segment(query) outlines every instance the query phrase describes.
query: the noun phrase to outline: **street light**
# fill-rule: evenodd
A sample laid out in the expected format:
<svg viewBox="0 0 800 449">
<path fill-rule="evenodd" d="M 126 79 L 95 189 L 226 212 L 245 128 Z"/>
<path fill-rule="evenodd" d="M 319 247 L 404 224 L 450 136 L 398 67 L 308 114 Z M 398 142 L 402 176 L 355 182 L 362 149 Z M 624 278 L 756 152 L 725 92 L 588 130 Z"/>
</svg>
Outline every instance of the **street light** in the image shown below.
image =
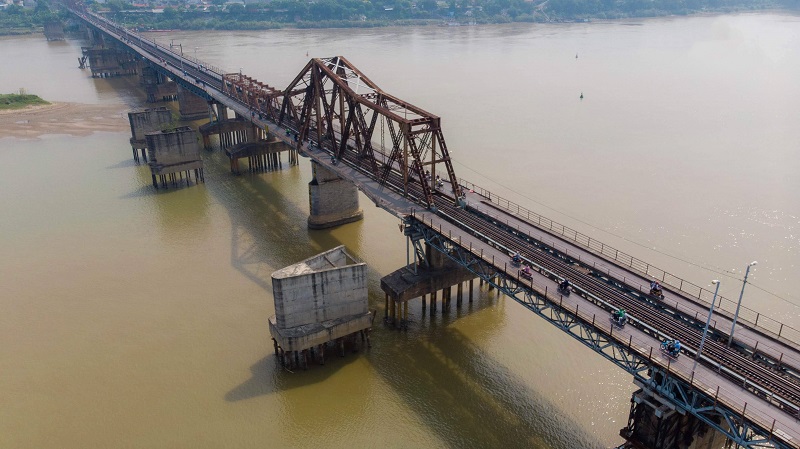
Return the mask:
<svg viewBox="0 0 800 449">
<path fill-rule="evenodd" d="M 747 267 L 743 282 L 742 289 L 738 301 L 735 313 L 733 320 L 732 327 L 729 335 L 728 346 L 730 346 L 732 342 L 734 334 L 735 327 L 740 309 L 741 304 L 744 291 L 747 281 L 749 273 L 751 268 L 757 264 L 757 261 L 752 261 Z"/>
<path fill-rule="evenodd" d="M 707 334 L 709 326 L 715 305 L 716 299 L 720 285 L 721 284 L 719 280 L 713 280 L 711 284 L 716 284 L 716 288 L 714 294 L 711 304 L 707 320 L 702 336 L 701 340 L 695 359 L 692 370 L 692 377 L 694 376 L 695 370 L 699 359 L 701 355 L 702 350 Z"/>
</svg>

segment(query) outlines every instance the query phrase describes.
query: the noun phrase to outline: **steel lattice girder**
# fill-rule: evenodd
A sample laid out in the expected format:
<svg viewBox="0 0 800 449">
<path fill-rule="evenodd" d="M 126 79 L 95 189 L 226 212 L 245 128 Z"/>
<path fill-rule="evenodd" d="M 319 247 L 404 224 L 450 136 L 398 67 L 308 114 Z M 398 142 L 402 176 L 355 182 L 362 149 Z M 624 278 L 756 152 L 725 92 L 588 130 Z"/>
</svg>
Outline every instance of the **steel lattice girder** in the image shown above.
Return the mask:
<svg viewBox="0 0 800 449">
<path fill-rule="evenodd" d="M 263 113 L 266 117 L 273 121 L 277 121 L 280 108 L 279 99 L 283 97 L 283 92 L 275 89 L 268 85 L 246 75 L 240 73 L 224 74 L 222 80 L 222 88 L 224 93 L 229 96 L 237 99 L 251 108 Z"/>
<path fill-rule="evenodd" d="M 678 408 L 684 410 L 724 435 L 743 448 L 762 448 L 791 449 L 789 445 L 773 438 L 769 429 L 762 428 L 741 418 L 741 411 L 732 410 L 717 401 L 713 397 L 699 390 L 681 379 L 671 376 L 670 372 L 647 355 L 638 353 L 631 346 L 612 338 L 603 330 L 542 295 L 529 286 L 525 285 L 440 232 L 426 225 L 414 216 L 406 216 L 404 220 L 405 226 L 413 229 L 412 234 L 420 236 L 432 247 L 439 251 L 483 280 L 493 285 L 505 294 L 634 376 L 636 380 Z"/>
<path fill-rule="evenodd" d="M 461 189 L 455 175 L 440 123 L 440 118 L 383 91 L 343 57 L 315 58 L 310 61 L 284 92 L 279 122 L 282 127 L 288 116 L 296 116 L 296 124 L 299 135 L 298 146 L 306 139 L 316 139 L 319 146 L 341 160 L 365 170 L 381 184 L 385 184 L 391 171 L 401 173 L 406 192 L 410 183 L 419 182 L 427 207 L 433 206 L 433 190 L 426 180 L 426 168 L 436 174 L 436 166 L 442 166 L 454 190 L 454 198 L 460 196 Z M 376 126 L 380 126 L 382 131 L 388 128 L 391 138 L 391 149 L 389 154 L 378 153 L 372 144 Z"/>
</svg>

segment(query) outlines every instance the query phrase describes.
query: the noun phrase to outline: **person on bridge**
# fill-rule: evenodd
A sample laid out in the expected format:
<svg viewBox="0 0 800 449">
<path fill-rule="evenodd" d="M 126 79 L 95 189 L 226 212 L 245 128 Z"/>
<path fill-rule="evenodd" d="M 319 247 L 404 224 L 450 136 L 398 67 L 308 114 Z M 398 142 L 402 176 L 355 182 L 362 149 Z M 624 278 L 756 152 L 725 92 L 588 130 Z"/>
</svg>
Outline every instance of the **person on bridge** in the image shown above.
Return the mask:
<svg viewBox="0 0 800 449">
<path fill-rule="evenodd" d="M 514 263 L 521 263 L 521 256 L 519 252 L 515 252 L 512 256 L 512 259 Z"/>
<path fill-rule="evenodd" d="M 570 288 L 571 284 L 569 280 L 565 278 L 559 285 L 559 289 L 566 291 L 567 290 Z"/>
<path fill-rule="evenodd" d="M 680 353 L 681 345 L 680 341 L 676 339 L 672 344 L 671 347 L 670 351 L 673 356 L 677 356 Z"/>
<path fill-rule="evenodd" d="M 626 311 L 621 308 L 616 311 L 614 315 L 615 319 L 618 323 L 618 324 L 622 324 L 625 323 L 626 319 Z"/>
<path fill-rule="evenodd" d="M 651 283 L 651 290 L 654 291 L 660 291 L 661 289 L 661 287 L 658 281 L 654 279 Z"/>
<path fill-rule="evenodd" d="M 530 266 L 526 265 L 525 266 L 522 271 L 522 272 L 525 276 L 530 277 L 531 275 L 531 271 Z"/>
</svg>

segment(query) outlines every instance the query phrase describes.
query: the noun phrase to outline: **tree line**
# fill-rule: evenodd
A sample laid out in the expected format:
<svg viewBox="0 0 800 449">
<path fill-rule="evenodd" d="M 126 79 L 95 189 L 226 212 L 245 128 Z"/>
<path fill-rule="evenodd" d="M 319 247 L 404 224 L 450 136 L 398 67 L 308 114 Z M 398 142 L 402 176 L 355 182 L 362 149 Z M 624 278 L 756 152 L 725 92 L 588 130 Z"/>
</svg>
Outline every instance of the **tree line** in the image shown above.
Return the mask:
<svg viewBox="0 0 800 449">
<path fill-rule="evenodd" d="M 224 0 L 213 0 L 210 5 L 172 3 L 160 13 L 154 13 L 152 4 L 137 8 L 125 0 L 109 0 L 103 3 L 87 2 L 89 7 L 128 27 L 141 30 L 160 29 L 217 29 L 222 30 L 245 29 L 348 27 L 368 27 L 439 23 L 479 24 L 515 22 L 554 22 L 651 17 L 669 15 L 685 15 L 703 12 L 724 12 L 773 9 L 800 9 L 800 0 L 528 0 L 315 0 L 276 0 L 243 4 L 228 3 Z M 45 0 L 40 0 L 32 10 L 11 5 L 0 12 L 0 30 L 28 30 L 43 26 L 46 21 L 59 18 L 58 14 L 52 12 Z"/>
<path fill-rule="evenodd" d="M 21 6 L 12 4 L 7 6 L 0 11 L 0 35 L 6 35 L 30 33 L 31 31 L 41 29 L 46 22 L 53 20 L 59 20 L 65 17 L 62 13 L 57 13 L 51 10 L 50 5 L 44 0 L 39 0 L 33 8 L 25 8 Z"/>
</svg>

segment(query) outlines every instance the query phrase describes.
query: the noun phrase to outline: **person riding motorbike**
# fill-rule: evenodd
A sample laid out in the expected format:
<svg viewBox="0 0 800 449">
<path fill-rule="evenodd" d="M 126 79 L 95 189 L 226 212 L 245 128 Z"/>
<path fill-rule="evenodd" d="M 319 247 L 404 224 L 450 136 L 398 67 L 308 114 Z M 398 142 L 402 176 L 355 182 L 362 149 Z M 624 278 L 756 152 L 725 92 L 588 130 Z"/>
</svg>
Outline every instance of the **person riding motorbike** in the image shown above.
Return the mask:
<svg viewBox="0 0 800 449">
<path fill-rule="evenodd" d="M 528 277 L 532 276 L 531 275 L 531 271 L 530 266 L 526 265 L 522 270 L 522 274 Z"/>
<path fill-rule="evenodd" d="M 516 252 L 512 255 L 512 259 L 514 263 L 521 263 L 521 254 L 520 256 L 519 252 Z"/>
<path fill-rule="evenodd" d="M 559 289 L 566 291 L 569 289 L 570 285 L 571 285 L 569 280 L 565 278 L 559 285 Z"/>
<path fill-rule="evenodd" d="M 669 354 L 674 357 L 676 357 L 680 354 L 681 345 L 680 341 L 676 339 L 677 340 L 667 340 L 666 345 L 666 349 Z"/>
<path fill-rule="evenodd" d="M 618 324 L 624 324 L 626 319 L 626 312 L 625 310 L 620 308 L 614 313 L 614 317 Z"/>
<path fill-rule="evenodd" d="M 661 286 L 657 280 L 653 280 L 651 283 L 651 291 L 656 292 L 660 291 L 662 289 Z"/>
<path fill-rule="evenodd" d="M 673 343 L 672 345 L 672 349 L 670 351 L 673 356 L 676 356 L 680 353 L 681 345 L 680 341 L 676 339 Z"/>
</svg>

